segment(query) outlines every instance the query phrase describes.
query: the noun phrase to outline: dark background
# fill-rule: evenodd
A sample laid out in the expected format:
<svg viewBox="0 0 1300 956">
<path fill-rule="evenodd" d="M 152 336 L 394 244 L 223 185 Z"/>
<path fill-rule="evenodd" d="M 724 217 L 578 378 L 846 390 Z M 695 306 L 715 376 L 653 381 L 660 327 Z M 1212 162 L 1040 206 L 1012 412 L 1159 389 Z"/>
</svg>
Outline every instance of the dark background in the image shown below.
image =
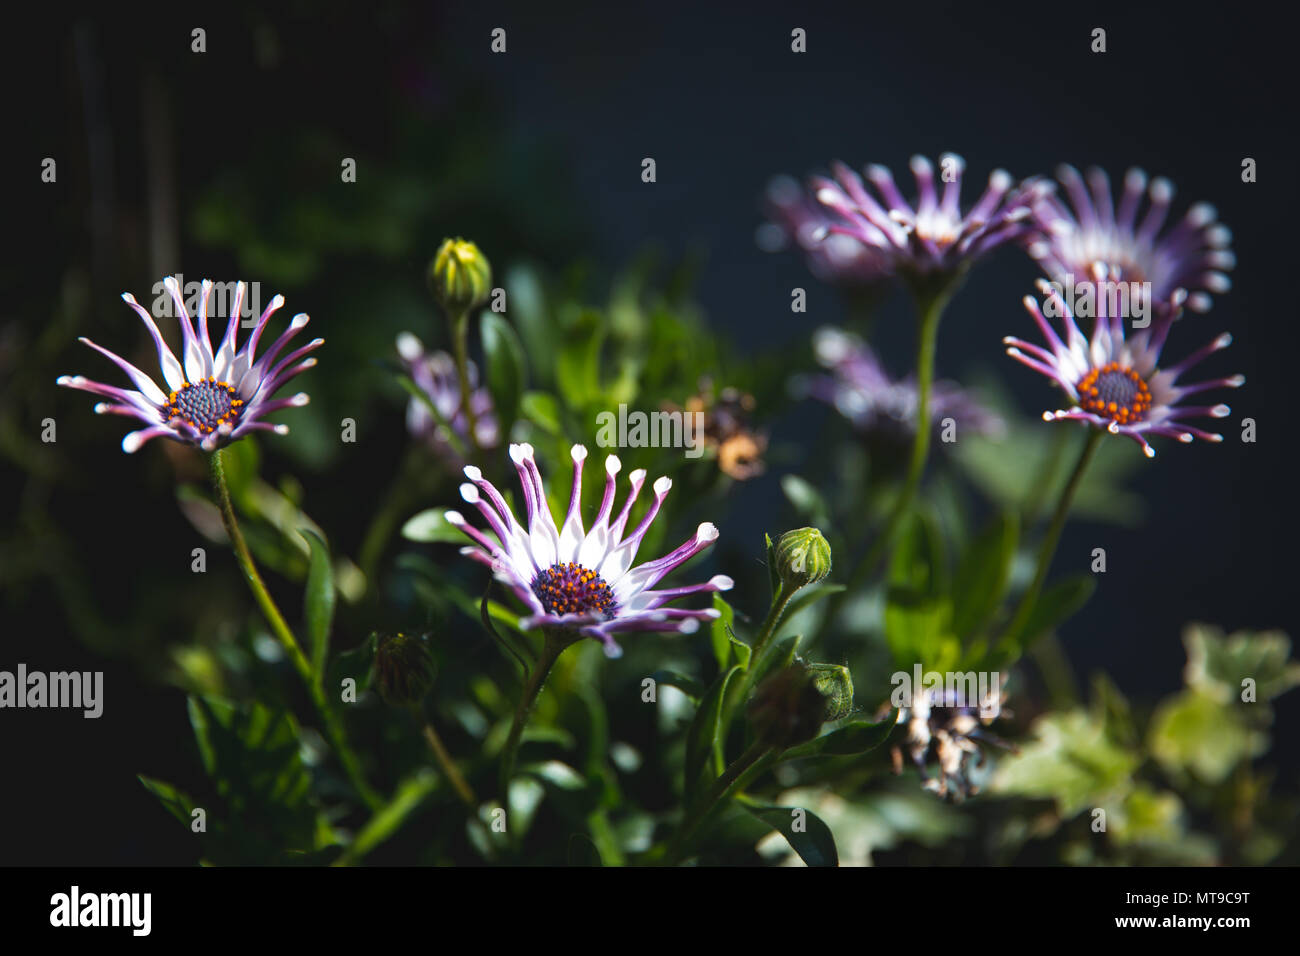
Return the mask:
<svg viewBox="0 0 1300 956">
<path fill-rule="evenodd" d="M 32 437 L 47 414 L 57 416 L 61 435 L 48 473 L 22 467 L 7 445 L 0 473 L 5 566 L 31 565 L 4 584 L 0 667 L 105 670 L 107 705 L 98 722 L 63 711 L 0 712 L 0 863 L 189 863 L 190 849 L 133 774 L 196 766 L 181 692 L 161 684 L 133 609 L 157 597 L 150 633 L 185 628 L 195 610 L 155 593 L 191 537 L 154 446 L 131 458 L 116 449 L 123 430 L 89 414 L 90 399 L 55 387 L 58 372 L 103 372 L 74 338 L 85 333 L 111 348 L 137 348 L 138 326 L 117 298 L 127 288 L 143 299 L 161 274 L 222 275 L 278 261 L 289 310 L 310 310 L 336 361 L 368 362 L 422 300 L 422 267 L 443 234 L 469 233 L 500 263 L 526 258 L 558 268 L 584 255 L 597 276 L 624 265 L 653 241 L 669 256 L 705 255 L 696 291 L 711 320 L 750 351 L 797 343 L 842 312 L 833 291 L 813 281 L 797 256 L 764 254 L 754 244 L 762 188 L 773 174 L 823 170 L 831 159 L 884 162 L 901 175 L 911 153 L 960 152 L 978 183 L 997 165 L 1020 175 L 1099 163 L 1117 180 L 1129 164 L 1172 178 L 1178 188 L 1175 216 L 1197 199 L 1211 201 L 1234 233 L 1233 289 L 1206 315 L 1187 318 L 1175 356 L 1229 329 L 1236 344 L 1204 365 L 1206 374 L 1246 373 L 1220 446 L 1163 444 L 1135 483 L 1150 509 L 1138 528 L 1071 524 L 1061 555 L 1107 547 L 1110 573 L 1061 637 L 1079 674 L 1105 669 L 1130 696 L 1152 698 L 1180 685 L 1182 623 L 1199 619 L 1228 628 L 1296 628 L 1292 448 L 1296 196 L 1292 34 L 1243 7 L 1046 6 L 746 4 L 730 10 L 690 4 L 369 4 L 228 5 L 184 16 L 115 10 L 34 21 L 10 32 L 4 66 L 6 255 L 0 269 L 0 376 L 7 423 Z M 946 319 L 937 362 L 943 376 L 993 367 L 1032 414 L 1052 400 L 1041 379 L 1002 357 L 1001 336 L 1030 331 L 1020 302 L 1037 273 L 1021 255 L 1007 249 L 976 271 Z M 401 449 L 401 420 L 388 406 L 361 404 L 366 440 L 344 459 L 296 445 L 286 459 L 267 448 L 265 472 L 297 471 L 312 489 L 312 511 L 332 516 L 361 488 L 378 495 Z M 245 252 L 237 229 L 192 212 L 223 206 L 246 209 L 249 231 L 270 230 L 308 203 L 300 242 L 312 252 L 305 262 Z M 878 342 L 895 372 L 907 368 L 913 331 L 904 302 L 891 302 Z M 1296 703 L 1282 699 L 1272 759 L 1292 786 L 1297 778 Z M 19 555 L 8 532 L 28 513 L 53 516 L 48 542 Z M 82 300 L 89 325 L 62 333 L 54 301 Z M 776 472 L 747 496 L 756 508 L 779 504 Z M 338 184 L 338 157 L 358 157 L 358 190 Z M 791 287 L 810 289 L 809 315 L 789 313 Z M 1258 443 L 1236 441 L 1237 422 L 1256 418 Z M 28 382 L 21 373 L 37 354 L 54 370 Z M 345 393 L 324 398 L 327 413 L 367 400 Z M 221 568 L 222 593 L 243 602 L 232 568 Z M 38 181 L 44 156 L 58 158 L 58 184 Z M 1107 28 L 1109 52 L 1089 53 L 1091 29 Z M 790 53 L 790 29 L 807 29 L 808 53 Z M 508 53 L 490 54 L 489 32 L 507 29 Z M 207 29 L 207 54 L 190 53 L 192 27 Z M 642 157 L 657 159 L 658 183 L 640 182 Z M 330 531 L 355 550 L 359 521 Z M 1241 183 L 1241 159 L 1257 159 L 1259 182 Z M 370 211 L 372 173 L 390 188 Z"/>
</svg>

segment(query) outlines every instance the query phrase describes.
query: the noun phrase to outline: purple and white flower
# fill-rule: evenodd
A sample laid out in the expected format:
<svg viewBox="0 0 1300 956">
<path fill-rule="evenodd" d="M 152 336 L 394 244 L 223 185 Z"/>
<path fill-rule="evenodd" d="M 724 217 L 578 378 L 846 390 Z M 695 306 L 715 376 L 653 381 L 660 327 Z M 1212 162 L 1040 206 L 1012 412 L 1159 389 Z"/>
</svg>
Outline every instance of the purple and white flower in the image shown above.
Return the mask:
<svg viewBox="0 0 1300 956">
<path fill-rule="evenodd" d="M 581 514 L 581 476 L 588 449 L 581 445 L 571 447 L 574 476 L 567 515 L 558 527 L 553 519 L 531 444 L 514 444 L 508 448 L 524 492 L 526 525 L 519 522 L 499 491 L 472 464 L 463 470 L 469 481 L 460 487 L 462 498 L 480 510 L 496 540 L 468 523 L 460 512 L 447 511 L 445 520 L 459 528 L 474 542 L 460 553 L 489 567 L 529 610 L 520 625 L 565 631 L 601 640 L 609 657 L 620 655 L 616 634 L 652 631 L 695 632 L 701 621 L 717 619 L 719 612 L 712 608 L 696 610 L 666 607 L 669 602 L 688 595 L 724 591 L 732 589 L 733 579 L 719 574 L 702 584 L 663 589 L 654 588 L 665 576 L 710 546 L 719 536 L 713 523 L 701 523 L 694 536 L 666 556 L 634 566 L 638 548 L 672 486 L 669 478 L 661 477 L 653 485 L 654 498 L 642 519 L 628 532 L 631 510 L 645 482 L 646 472 L 641 468 L 629 474 L 631 489 L 618 515 L 612 514 L 620 461 L 614 454 L 605 458 L 606 484 L 603 499 L 590 529 L 585 529 Z"/>
<path fill-rule="evenodd" d="M 1145 172 L 1136 168 L 1128 170 L 1118 205 L 1113 201 L 1109 178 L 1100 168 L 1089 169 L 1086 180 L 1075 168 L 1064 164 L 1056 173 L 1069 201 L 1069 207 L 1058 195 L 1047 196 L 1034 207 L 1035 230 L 1027 239 L 1026 249 L 1054 282 L 1063 283 L 1091 281 L 1099 270 L 1106 278 L 1143 287 L 1149 283 L 1150 296 L 1156 311 L 1175 312 L 1185 296 L 1187 309 L 1203 313 L 1211 306 L 1211 293 L 1226 293 L 1231 284 L 1226 272 L 1235 265 L 1229 228 L 1217 222 L 1217 212 L 1207 202 L 1194 204 L 1179 222 L 1162 234 L 1175 188 L 1161 176 L 1148 182 Z M 1149 201 L 1139 221 L 1144 193 Z"/>
<path fill-rule="evenodd" d="M 1044 336 L 1047 349 L 1015 337 L 1004 337 L 1008 355 L 1053 380 L 1073 402 L 1070 408 L 1043 412 L 1044 420 L 1077 420 L 1135 440 L 1149 458 L 1156 453 L 1146 438 L 1155 434 L 1189 442 L 1197 438 L 1220 443 L 1222 436 L 1185 423 L 1187 418 L 1224 418 L 1231 412 L 1228 405 L 1179 405 L 1184 398 L 1217 388 L 1239 388 L 1246 379 L 1240 374 L 1180 385 L 1179 378 L 1194 365 L 1231 343 L 1231 335 L 1224 333 L 1177 364 L 1161 369 L 1158 358 L 1179 312 L 1168 312 L 1153 318 L 1150 325 L 1126 341 L 1122 321 L 1099 310 L 1091 340 L 1083 337 L 1066 302 L 1048 282 L 1039 282 L 1050 312 L 1062 318 L 1065 340 L 1058 335 L 1032 295 L 1025 298 L 1024 305 Z"/>
<path fill-rule="evenodd" d="M 454 456 L 454 450 L 448 436 L 448 426 L 460 441 L 462 447 L 469 447 L 469 424 L 461 403 L 458 372 L 453 357 L 445 351 L 426 352 L 420 340 L 408 331 L 398 335 L 396 346 L 404 369 L 426 398 L 428 403 L 412 396 L 405 415 L 409 434 L 427 442 L 439 456 Z M 499 440 L 498 427 L 489 390 L 478 386 L 476 366 L 471 361 L 467 368 L 470 385 L 470 402 L 475 418 L 477 445 L 481 448 L 495 448 Z"/>
<path fill-rule="evenodd" d="M 965 165 L 961 157 L 948 152 L 940 158 L 942 193 L 936 188 L 934 167 L 924 156 L 914 156 L 909 164 L 919 189 L 915 207 L 904 198 L 887 167 L 875 164 L 866 167 L 866 176 L 875 190 L 874 196 L 855 172 L 843 163 L 832 164 L 833 179 L 812 178 L 816 199 L 840 218 L 819 230 L 818 237 L 848 236 L 885 256 L 897 272 L 924 276 L 940 273 L 956 274 L 999 245 L 1024 236 L 1031 228 L 1033 207 L 1052 189 L 1051 184 L 1033 178 L 1017 185 L 1008 171 L 995 169 L 982 196 L 964 213 L 960 205 L 961 180 Z"/>
<path fill-rule="evenodd" d="M 875 352 L 859 337 L 836 328 L 824 327 L 813 333 L 813 351 L 817 361 L 831 373 L 798 380 L 794 390 L 831 405 L 861 433 L 908 439 L 915 434 L 919 407 L 919 395 L 914 375 L 898 380 L 890 378 Z M 960 428 L 996 438 L 1005 431 L 1005 425 L 999 416 L 980 403 L 975 396 L 955 382 L 939 381 L 932 385 L 929 408 L 932 427 L 951 417 Z"/>
<path fill-rule="evenodd" d="M 196 333 L 174 276 L 162 280 L 177 307 L 183 342 L 180 360 L 166 344 L 152 316 L 127 292 L 121 298 L 137 312 L 154 340 L 166 389 L 130 362 L 84 337 L 79 340 L 114 362 L 136 386 L 132 391 L 74 376 L 61 376 L 56 383 L 110 399 L 95 406 L 96 413 L 122 415 L 142 420 L 148 427 L 128 433 L 122 440 L 122 449 L 131 454 L 152 438 L 165 437 L 211 452 L 259 429 L 285 434 L 289 426 L 265 421 L 265 416 L 281 409 L 308 405 L 309 397 L 304 391 L 283 399 L 271 398 L 283 384 L 316 364 L 316 358 L 306 356 L 325 342 L 318 337 L 276 361 L 293 337 L 310 321 L 307 314 L 295 315 L 288 328 L 260 358 L 255 358 L 256 348 L 272 314 L 284 304 L 283 296 L 276 295 L 261 316 L 244 347 L 236 349 L 245 284 L 237 282 L 231 316 L 220 346 L 214 351 L 209 334 L 207 308 L 213 282 L 203 280 Z"/>
<path fill-rule="evenodd" d="M 771 221 L 760 227 L 756 238 L 761 249 L 773 252 L 780 251 L 792 245 L 802 251 L 811 272 L 820 280 L 848 288 L 871 287 L 893 277 L 893 263 L 885 253 L 848 235 L 829 232 L 832 225 L 847 225 L 847 221 L 836 215 L 816 201 L 792 177 L 782 176 L 772 180 L 767 187 L 764 205 Z"/>
</svg>

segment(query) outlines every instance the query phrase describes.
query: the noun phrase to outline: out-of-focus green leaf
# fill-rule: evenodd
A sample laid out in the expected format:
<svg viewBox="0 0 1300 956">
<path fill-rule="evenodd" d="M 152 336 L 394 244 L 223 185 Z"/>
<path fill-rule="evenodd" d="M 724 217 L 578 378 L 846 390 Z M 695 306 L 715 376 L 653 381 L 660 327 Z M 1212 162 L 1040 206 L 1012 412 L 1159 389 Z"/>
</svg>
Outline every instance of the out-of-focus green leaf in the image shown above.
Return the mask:
<svg viewBox="0 0 1300 956">
<path fill-rule="evenodd" d="M 1079 574 L 1051 584 L 1041 592 L 1019 635 L 1015 636 L 1023 649 L 1073 615 L 1086 603 L 1096 588 L 1096 579 L 1090 574 Z"/>
<path fill-rule="evenodd" d="M 707 691 L 701 682 L 689 676 L 670 670 L 660 669 L 649 676 L 658 684 L 663 684 L 674 687 L 680 690 L 697 703 L 706 695 Z"/>
<path fill-rule="evenodd" d="M 1240 703 L 1224 703 L 1198 690 L 1192 688 L 1164 701 L 1153 716 L 1148 735 L 1149 748 L 1153 756 L 1166 768 L 1175 771 L 1189 771 L 1201 781 L 1212 784 L 1223 782 L 1241 761 L 1255 757 L 1268 748 L 1267 734 L 1250 727 L 1243 710 L 1256 705 Z"/>
<path fill-rule="evenodd" d="M 518 415 L 521 397 L 527 384 L 528 368 L 522 345 L 514 329 L 502 316 L 486 310 L 481 317 L 481 336 L 486 365 L 486 384 L 492 396 L 500 434 L 508 436 L 512 425 Z"/>
<path fill-rule="evenodd" d="M 329 548 L 321 537 L 311 530 L 305 529 L 301 533 L 309 542 L 311 553 L 306 586 L 304 611 L 313 671 L 318 677 L 322 675 L 328 654 L 330 633 L 336 602 L 336 592 Z"/>
<path fill-rule="evenodd" d="M 795 474 L 787 474 L 781 478 L 781 489 L 801 519 L 808 521 L 810 525 L 817 527 L 827 527 L 831 524 L 826 503 L 820 492 L 809 482 Z"/>
<path fill-rule="evenodd" d="M 1255 701 L 1266 702 L 1300 684 L 1300 663 L 1290 660 L 1290 639 L 1281 631 L 1257 632 L 1241 631 L 1225 637 L 1220 629 L 1201 624 L 1186 626 L 1183 638 L 1188 658 L 1185 674 L 1186 685 L 1224 702 L 1242 700 L 1245 681 L 1253 681 Z"/>
<path fill-rule="evenodd" d="M 559 404 L 551 394 L 538 391 L 528 391 L 523 393 L 520 404 L 520 412 L 523 417 L 551 436 L 560 437 L 563 431 Z"/>
<path fill-rule="evenodd" d="M 447 509 L 434 508 L 421 511 L 407 520 L 401 530 L 402 536 L 409 540 L 424 543 L 445 543 L 466 544 L 468 540 L 462 531 L 446 521 L 445 514 Z"/>
<path fill-rule="evenodd" d="M 1061 816 L 1068 819 L 1085 809 L 1111 805 L 1129 791 L 1133 773 L 1142 761 L 1137 752 L 1114 741 L 1104 723 L 1085 710 L 1078 709 L 1045 715 L 1032 728 L 1034 739 L 1017 754 L 1001 757 L 991 788 L 997 792 L 1054 800 Z"/>
<path fill-rule="evenodd" d="M 964 640 L 973 636 L 986 625 L 999 606 L 1006 592 L 1018 540 L 1018 522 L 1015 512 L 1006 510 L 995 516 L 988 527 L 972 541 L 956 571 L 953 586 L 953 631 L 958 638 Z"/>
</svg>

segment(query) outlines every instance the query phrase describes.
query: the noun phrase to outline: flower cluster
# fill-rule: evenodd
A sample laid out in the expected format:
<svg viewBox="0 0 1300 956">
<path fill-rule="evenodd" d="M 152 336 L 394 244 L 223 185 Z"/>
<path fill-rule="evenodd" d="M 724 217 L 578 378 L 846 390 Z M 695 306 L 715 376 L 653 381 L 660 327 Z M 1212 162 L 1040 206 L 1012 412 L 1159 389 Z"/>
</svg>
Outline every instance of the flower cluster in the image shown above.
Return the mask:
<svg viewBox="0 0 1300 956">
<path fill-rule="evenodd" d="M 952 692 L 937 688 L 917 688 L 911 706 L 900 709 L 898 723 L 906 729 L 902 748 L 895 746 L 892 751 L 895 772 L 901 772 L 903 750 L 918 769 L 925 788 L 943 796 L 951 794 L 960 800 L 979 791 L 970 771 L 983 766 L 985 757 L 980 745 L 985 744 L 1013 751 L 1013 746 L 990 732 L 986 728 L 1002 716 L 1011 716 L 1004 708 L 1006 697 L 1004 692 L 990 693 L 976 706 L 962 704 Z M 937 777 L 931 776 L 928 765 L 932 756 L 937 764 Z"/>
</svg>

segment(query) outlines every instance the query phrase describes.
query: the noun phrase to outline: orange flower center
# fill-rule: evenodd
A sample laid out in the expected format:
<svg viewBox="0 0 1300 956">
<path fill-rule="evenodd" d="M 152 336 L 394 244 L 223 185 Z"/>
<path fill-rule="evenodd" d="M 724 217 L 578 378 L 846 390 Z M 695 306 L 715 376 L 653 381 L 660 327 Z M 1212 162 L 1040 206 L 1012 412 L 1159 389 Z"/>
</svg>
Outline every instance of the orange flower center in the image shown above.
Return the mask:
<svg viewBox="0 0 1300 956">
<path fill-rule="evenodd" d="M 1122 366 L 1117 362 L 1112 362 L 1104 366 L 1092 369 L 1077 385 L 1080 408 L 1125 426 L 1143 419 L 1152 406 L 1152 397 L 1148 385 L 1133 369 Z"/>
</svg>

